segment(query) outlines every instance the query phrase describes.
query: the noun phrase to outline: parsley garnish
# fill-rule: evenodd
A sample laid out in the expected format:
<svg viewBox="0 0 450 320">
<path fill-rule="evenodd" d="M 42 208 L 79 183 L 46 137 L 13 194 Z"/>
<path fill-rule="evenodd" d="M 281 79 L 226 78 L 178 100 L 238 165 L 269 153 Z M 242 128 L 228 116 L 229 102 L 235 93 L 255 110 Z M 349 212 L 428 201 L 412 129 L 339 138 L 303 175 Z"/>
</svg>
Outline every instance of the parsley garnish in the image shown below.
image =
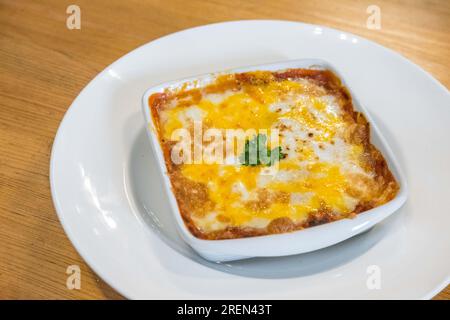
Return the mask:
<svg viewBox="0 0 450 320">
<path fill-rule="evenodd" d="M 273 150 L 268 149 L 266 142 L 268 138 L 263 134 L 258 134 L 251 140 L 246 140 L 244 148 L 244 152 L 240 155 L 239 159 L 241 164 L 245 166 L 251 166 L 262 165 L 271 166 L 276 162 L 286 157 L 286 154 L 282 153 L 281 146 L 271 149 Z"/>
</svg>

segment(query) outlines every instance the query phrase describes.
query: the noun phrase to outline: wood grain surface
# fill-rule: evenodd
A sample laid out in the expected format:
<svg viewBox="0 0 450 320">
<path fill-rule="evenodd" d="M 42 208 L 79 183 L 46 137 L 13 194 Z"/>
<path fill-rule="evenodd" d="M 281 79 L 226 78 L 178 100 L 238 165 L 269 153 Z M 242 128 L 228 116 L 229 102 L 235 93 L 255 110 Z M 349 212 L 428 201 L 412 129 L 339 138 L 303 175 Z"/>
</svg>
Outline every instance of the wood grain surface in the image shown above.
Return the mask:
<svg viewBox="0 0 450 320">
<path fill-rule="evenodd" d="M 0 0 L 0 299 L 121 299 L 122 297 L 94 274 L 74 249 L 61 227 L 52 203 L 49 186 L 49 160 L 52 143 L 59 124 L 68 107 L 84 86 L 109 64 L 134 48 L 164 35 L 190 27 L 221 21 L 244 19 L 284 19 L 324 25 L 355 33 L 395 50 L 422 67 L 449 88 L 450 84 L 450 1 L 354 1 L 249 0 L 245 1 L 223 0 L 200 1 L 196 0 L 111 1 L 57 0 L 36 1 Z M 81 290 L 67 290 L 66 285 L 66 268 L 70 265 L 80 265 L 82 277 Z M 69 30 L 66 26 L 66 9 L 71 3 L 81 7 L 81 30 Z M 381 8 L 381 30 L 370 30 L 366 27 L 367 7 L 373 3 Z M 450 288 L 448 287 L 435 298 L 450 300 Z"/>
</svg>

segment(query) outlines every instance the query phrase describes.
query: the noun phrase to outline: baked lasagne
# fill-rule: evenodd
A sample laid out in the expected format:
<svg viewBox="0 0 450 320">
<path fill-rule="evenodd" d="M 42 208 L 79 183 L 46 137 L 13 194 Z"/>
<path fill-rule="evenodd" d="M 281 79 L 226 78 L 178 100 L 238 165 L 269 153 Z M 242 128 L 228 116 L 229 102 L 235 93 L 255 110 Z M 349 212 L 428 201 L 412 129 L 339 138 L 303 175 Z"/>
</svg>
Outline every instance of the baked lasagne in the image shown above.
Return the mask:
<svg viewBox="0 0 450 320">
<path fill-rule="evenodd" d="M 372 208 L 382 205 L 395 197 L 399 187 L 380 151 L 371 143 L 369 124 L 363 115 L 355 110 L 349 92 L 334 73 L 328 70 L 310 69 L 290 69 L 279 71 L 257 71 L 220 75 L 207 84 L 189 84 L 176 88 L 170 88 L 149 97 L 149 105 L 173 190 L 181 215 L 190 232 L 198 238 L 211 240 L 239 238 L 289 232 L 354 216 Z M 179 155 L 180 135 L 175 134 L 181 129 L 195 135 L 195 125 L 203 133 L 215 128 L 216 139 L 204 136 L 199 139 L 188 139 L 188 149 L 183 149 L 181 156 L 186 162 L 173 161 L 174 150 Z M 227 140 L 232 129 L 241 132 L 252 132 L 245 135 L 243 143 L 231 144 L 231 158 L 227 152 L 230 148 Z M 211 149 L 212 143 L 214 151 L 221 150 L 225 155 L 220 162 L 209 159 L 210 155 L 200 151 L 200 162 L 193 154 L 199 150 Z M 256 150 L 256 157 L 251 155 L 251 150 Z"/>
</svg>

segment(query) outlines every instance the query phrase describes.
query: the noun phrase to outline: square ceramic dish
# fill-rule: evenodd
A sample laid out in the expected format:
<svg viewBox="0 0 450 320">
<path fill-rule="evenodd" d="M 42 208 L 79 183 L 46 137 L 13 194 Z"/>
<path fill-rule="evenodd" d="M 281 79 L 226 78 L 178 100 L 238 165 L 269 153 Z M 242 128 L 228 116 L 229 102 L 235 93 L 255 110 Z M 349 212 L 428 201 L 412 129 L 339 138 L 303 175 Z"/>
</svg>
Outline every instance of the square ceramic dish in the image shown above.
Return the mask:
<svg viewBox="0 0 450 320">
<path fill-rule="evenodd" d="M 323 60 L 313 59 L 302 59 L 262 65 L 233 69 L 218 73 L 201 75 L 160 84 L 148 89 L 143 96 L 142 105 L 149 139 L 155 156 L 161 172 L 174 220 L 183 239 L 199 254 L 207 260 L 216 261 L 226 261 L 257 257 L 268 257 L 298 254 L 317 250 L 338 243 L 363 232 L 369 229 L 393 213 L 402 206 L 407 197 L 407 188 L 405 179 L 391 150 L 379 130 L 376 124 L 367 111 L 358 101 L 351 89 L 336 69 Z M 221 74 L 261 70 L 277 71 L 291 68 L 303 68 L 328 69 L 335 73 L 352 95 L 354 109 L 362 113 L 370 123 L 371 133 L 371 143 L 381 151 L 392 173 L 400 186 L 398 193 L 392 200 L 380 206 L 363 212 L 351 219 L 344 219 L 288 233 L 275 234 L 255 237 L 220 240 L 206 240 L 195 237 L 187 228 L 181 216 L 174 193 L 173 193 L 164 158 L 148 103 L 149 98 L 153 93 L 162 92 L 166 89 L 176 89 L 187 83 L 189 88 L 201 87 L 214 81 L 217 76 Z"/>
</svg>

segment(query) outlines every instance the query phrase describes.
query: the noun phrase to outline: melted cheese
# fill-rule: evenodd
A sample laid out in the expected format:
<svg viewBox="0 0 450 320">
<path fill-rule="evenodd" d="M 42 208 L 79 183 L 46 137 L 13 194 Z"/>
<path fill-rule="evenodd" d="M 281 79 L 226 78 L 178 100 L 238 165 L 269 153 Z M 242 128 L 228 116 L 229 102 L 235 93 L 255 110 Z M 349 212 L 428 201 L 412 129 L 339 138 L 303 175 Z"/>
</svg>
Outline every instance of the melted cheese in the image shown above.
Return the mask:
<svg viewBox="0 0 450 320">
<path fill-rule="evenodd" d="M 206 232 L 223 229 L 228 226 L 264 228 L 275 218 L 288 217 L 296 223 L 306 220 L 309 214 L 324 207 L 338 214 L 346 214 L 354 210 L 358 200 L 348 195 L 346 190 L 351 182 L 350 176 L 355 174 L 371 177 L 358 163 L 363 150 L 361 146 L 346 143 L 344 137 L 346 123 L 341 114 L 341 107 L 335 97 L 327 95 L 323 89 L 306 80 L 296 81 L 287 80 L 270 82 L 262 85 L 247 85 L 238 91 L 226 90 L 220 93 L 203 93 L 201 99 L 190 104 L 183 100 L 180 104 L 172 103 L 172 107 L 160 112 L 164 138 L 169 139 L 174 131 L 179 128 L 191 128 L 193 121 L 202 120 L 205 127 L 224 129 L 278 129 L 280 133 L 280 144 L 283 153 L 287 155 L 285 159 L 280 160 L 275 174 L 269 175 L 265 174 L 266 166 L 244 166 L 237 164 L 182 164 L 181 173 L 189 179 L 207 186 L 209 198 L 214 204 L 214 208 L 208 212 L 192 212 L 192 218 L 197 227 Z M 260 192 L 264 192 L 265 197 L 261 197 Z"/>
</svg>

